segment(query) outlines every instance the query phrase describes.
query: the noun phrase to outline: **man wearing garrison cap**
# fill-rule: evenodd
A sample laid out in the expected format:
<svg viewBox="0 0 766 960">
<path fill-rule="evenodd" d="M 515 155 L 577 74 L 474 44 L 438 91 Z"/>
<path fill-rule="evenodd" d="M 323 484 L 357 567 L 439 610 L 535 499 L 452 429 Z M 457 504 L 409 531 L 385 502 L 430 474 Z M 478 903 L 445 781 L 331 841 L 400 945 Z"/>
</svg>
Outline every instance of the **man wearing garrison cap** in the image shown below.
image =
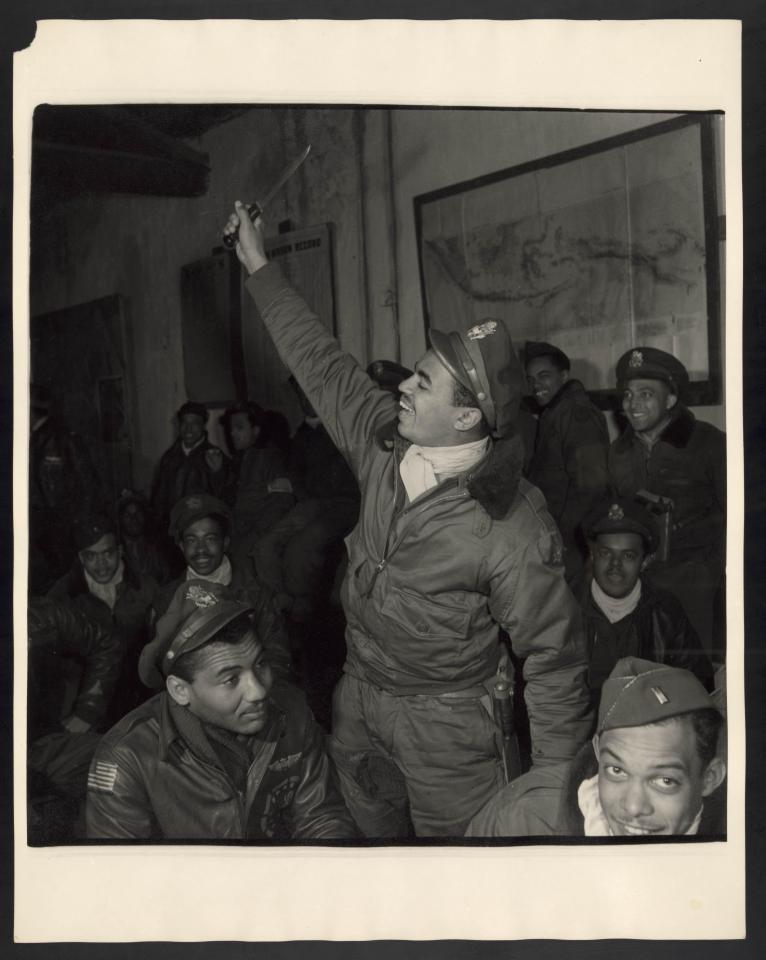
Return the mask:
<svg viewBox="0 0 766 960">
<path fill-rule="evenodd" d="M 640 346 L 629 350 L 618 361 L 616 371 L 617 387 L 622 396 L 622 408 L 629 425 L 611 446 L 609 454 L 610 481 L 616 493 L 627 498 L 640 496 L 655 502 L 653 509 L 669 506 L 667 557 L 659 557 L 648 575 L 660 586 L 677 595 L 707 650 L 716 660 L 723 660 L 725 641 L 723 635 L 723 578 L 725 563 L 726 466 L 726 434 L 710 424 L 698 420 L 683 403 L 690 379 L 684 365 L 674 356 L 656 348 Z"/>
<path fill-rule="evenodd" d="M 524 660 L 533 763 L 543 765 L 572 757 L 587 735 L 590 723 L 583 638 L 575 601 L 564 582 L 561 539 L 541 494 L 520 476 L 524 450 L 514 427 L 523 388 L 523 373 L 505 325 L 497 319 L 468 317 L 464 333 L 429 330 L 430 346 L 394 395 L 381 389 L 340 346 L 265 257 L 261 223 L 252 224 L 239 203 L 224 232 L 239 235 L 235 250 L 250 276 L 246 284 L 279 351 L 358 479 L 363 497 L 358 525 L 347 539 L 349 562 L 342 593 L 346 619 L 347 661 L 334 700 L 331 748 L 350 810 L 366 837 L 406 836 L 409 816 L 417 836 L 461 836 L 474 813 L 502 786 L 504 770 L 489 698 L 502 660 L 497 627 L 506 629 L 517 655 Z"/>
<path fill-rule="evenodd" d="M 725 836 L 723 784 L 726 772 L 723 745 L 719 743 L 723 720 L 715 694 L 709 694 L 690 671 L 631 657 L 620 660 L 604 684 L 599 709 L 596 735 L 571 763 L 529 772 L 511 783 L 474 818 L 466 835 L 471 837 L 504 836 L 566 836 L 647 838 L 671 835 Z"/>
<path fill-rule="evenodd" d="M 207 431 L 208 411 L 202 404 L 187 400 L 177 411 L 175 417 L 178 428 L 178 437 L 162 456 L 156 468 L 152 484 L 151 503 L 160 524 L 167 525 L 171 509 L 176 502 L 186 495 L 206 493 L 221 497 L 227 486 L 229 474 L 229 461 L 220 448 L 209 442 Z"/>
<path fill-rule="evenodd" d="M 250 607 L 233 599 L 221 584 L 190 580 L 180 585 L 167 611 L 158 622 L 154 638 L 142 652 L 139 669 L 143 683 L 160 693 L 122 719 L 105 735 L 93 758 L 88 779 L 87 829 L 89 838 L 207 840 L 352 838 L 357 834 L 337 787 L 334 773 L 322 746 L 322 736 L 300 691 L 275 679 Z"/>
<path fill-rule="evenodd" d="M 582 569 L 584 557 L 584 545 L 578 538 L 580 524 L 588 512 L 606 492 L 608 485 L 607 460 L 609 440 L 604 414 L 590 401 L 582 383 L 570 376 L 570 361 L 568 356 L 556 346 L 545 342 L 527 342 L 523 353 L 528 383 L 540 411 L 533 456 L 527 472 L 528 479 L 544 493 L 548 508 L 557 524 L 564 540 L 567 579 L 571 582 Z"/>
</svg>

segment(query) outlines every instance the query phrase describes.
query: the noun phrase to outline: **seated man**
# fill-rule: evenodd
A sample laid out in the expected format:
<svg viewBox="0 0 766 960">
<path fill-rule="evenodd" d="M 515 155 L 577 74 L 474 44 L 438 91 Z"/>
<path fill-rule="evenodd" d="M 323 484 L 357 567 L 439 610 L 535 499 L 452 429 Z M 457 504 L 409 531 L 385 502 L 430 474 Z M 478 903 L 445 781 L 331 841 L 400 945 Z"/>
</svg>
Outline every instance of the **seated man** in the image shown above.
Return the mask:
<svg viewBox="0 0 766 960">
<path fill-rule="evenodd" d="M 172 506 L 184 496 L 196 493 L 209 493 L 220 497 L 226 487 L 228 478 L 228 460 L 220 449 L 208 441 L 206 426 L 208 418 L 208 410 L 201 404 L 187 400 L 176 413 L 179 436 L 161 458 L 154 476 L 151 495 L 152 506 L 160 524 L 166 526 Z"/>
<path fill-rule="evenodd" d="M 596 735 L 570 763 L 534 769 L 509 784 L 472 819 L 466 837 L 573 836 L 650 837 L 666 835 L 725 835 L 722 791 L 717 791 L 725 779 L 726 765 L 716 751 L 723 720 L 714 699 L 690 671 L 634 658 L 620 660 L 603 686 Z"/>
<path fill-rule="evenodd" d="M 154 622 L 165 613 L 176 591 L 185 580 L 195 579 L 225 586 L 233 597 L 248 604 L 255 612 L 256 629 L 267 650 L 274 668 L 283 675 L 290 672 L 290 656 L 287 638 L 282 619 L 271 591 L 260 583 L 245 564 L 231 560 L 228 554 L 230 513 L 225 503 L 208 494 L 188 496 L 174 505 L 171 515 L 170 533 L 183 554 L 186 564 L 183 574 L 163 587 L 158 593 L 153 608 Z"/>
<path fill-rule="evenodd" d="M 548 508 L 558 526 L 564 540 L 566 575 L 570 582 L 581 570 L 584 557 L 577 535 L 583 519 L 608 489 L 607 461 L 609 440 L 605 418 L 599 409 L 590 401 L 582 383 L 570 377 L 570 360 L 566 354 L 554 345 L 543 342 L 527 342 L 524 352 L 526 375 L 535 399 L 540 409 L 534 452 L 526 476 L 545 496 Z"/>
<path fill-rule="evenodd" d="M 697 635 L 678 601 L 673 595 L 654 586 L 642 574 L 651 565 L 658 542 L 658 536 L 653 517 L 639 505 L 627 500 L 606 500 L 585 519 L 584 531 L 589 547 L 592 564 L 592 577 L 586 577 L 577 594 L 581 604 L 590 660 L 588 679 L 594 708 L 598 703 L 602 685 L 620 659 L 630 656 L 687 669 L 693 672 L 708 689 L 712 689 L 713 669 Z"/>
<path fill-rule="evenodd" d="M 143 682 L 163 691 L 126 717 L 105 735 L 94 757 L 88 781 L 87 830 L 89 838 L 217 840 L 289 839 L 318 840 L 356 837 L 355 827 L 342 799 L 317 726 L 301 694 L 295 688 L 274 681 L 262 640 L 254 626 L 251 608 L 228 598 L 223 587 L 203 581 L 187 581 L 179 587 L 151 642 L 142 653 L 140 668 Z"/>
<path fill-rule="evenodd" d="M 136 575 L 150 577 L 160 584 L 166 583 L 177 570 L 172 567 L 175 557 L 171 557 L 171 551 L 175 553 L 173 546 L 167 539 L 166 531 L 157 529 L 148 500 L 140 492 L 124 489 L 117 504 L 117 515 L 124 560 L 126 564 Z"/>
<path fill-rule="evenodd" d="M 157 589 L 155 579 L 137 574 L 124 563 L 122 547 L 118 544 L 116 524 L 106 514 L 79 519 L 75 525 L 75 541 L 78 552 L 77 559 L 69 572 L 52 586 L 47 596 L 64 602 L 81 611 L 119 639 L 123 655 L 122 670 L 116 684 L 108 719 L 111 724 L 138 704 L 145 695 L 138 678 L 137 667 L 139 653 L 149 638 L 149 614 Z"/>
<path fill-rule="evenodd" d="M 634 498 L 647 493 L 672 503 L 668 526 L 669 540 L 652 569 L 650 579 L 676 595 L 713 660 L 722 660 L 725 647 L 723 623 L 723 582 L 725 563 L 726 460 L 726 436 L 713 425 L 697 420 L 683 402 L 690 378 L 683 364 L 671 354 L 651 347 L 637 347 L 625 353 L 617 363 L 616 376 L 628 425 L 624 433 L 612 443 L 609 453 L 610 483 L 619 496 Z"/>
<path fill-rule="evenodd" d="M 114 686 L 122 664 L 121 642 L 108 629 L 67 604 L 44 598 L 30 597 L 28 608 L 27 768 L 28 840 L 30 844 L 58 843 L 82 835 L 78 829 L 79 809 L 85 798 L 88 767 L 99 740 Z"/>
</svg>

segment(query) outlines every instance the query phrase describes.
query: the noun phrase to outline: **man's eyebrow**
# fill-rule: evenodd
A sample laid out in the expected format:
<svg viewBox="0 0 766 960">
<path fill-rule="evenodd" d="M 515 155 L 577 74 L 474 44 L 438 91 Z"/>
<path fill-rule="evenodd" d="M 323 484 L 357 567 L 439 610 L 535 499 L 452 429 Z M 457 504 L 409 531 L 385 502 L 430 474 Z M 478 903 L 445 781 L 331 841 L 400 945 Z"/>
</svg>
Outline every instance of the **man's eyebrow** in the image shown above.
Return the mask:
<svg viewBox="0 0 766 960">
<path fill-rule="evenodd" d="M 426 372 L 422 370 L 416 361 L 415 367 L 415 371 L 418 375 L 420 377 L 430 385 L 432 381 L 430 377 Z"/>
<path fill-rule="evenodd" d="M 653 764 L 654 769 L 658 770 L 663 769 L 672 769 L 686 772 L 686 765 L 680 761 L 674 760 L 660 761 Z M 609 754 L 611 758 L 615 760 L 618 765 L 625 763 L 618 754 L 610 747 L 606 746 L 599 751 L 602 758 L 605 754 Z"/>
</svg>

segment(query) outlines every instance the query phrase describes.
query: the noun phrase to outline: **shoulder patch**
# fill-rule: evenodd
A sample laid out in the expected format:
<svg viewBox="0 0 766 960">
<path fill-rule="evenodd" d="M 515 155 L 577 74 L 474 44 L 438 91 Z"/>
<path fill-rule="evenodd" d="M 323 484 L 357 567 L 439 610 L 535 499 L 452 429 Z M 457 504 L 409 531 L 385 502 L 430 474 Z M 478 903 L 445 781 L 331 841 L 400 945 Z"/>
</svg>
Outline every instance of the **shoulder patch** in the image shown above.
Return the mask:
<svg viewBox="0 0 766 960">
<path fill-rule="evenodd" d="M 559 534 L 557 533 L 551 533 L 550 538 L 538 540 L 538 548 L 542 561 L 546 566 L 559 567 L 563 565 L 564 551 L 564 546 Z"/>
<path fill-rule="evenodd" d="M 118 773 L 118 766 L 114 763 L 103 761 L 95 761 L 89 770 L 87 783 L 88 789 L 98 792 L 113 793 Z"/>
</svg>

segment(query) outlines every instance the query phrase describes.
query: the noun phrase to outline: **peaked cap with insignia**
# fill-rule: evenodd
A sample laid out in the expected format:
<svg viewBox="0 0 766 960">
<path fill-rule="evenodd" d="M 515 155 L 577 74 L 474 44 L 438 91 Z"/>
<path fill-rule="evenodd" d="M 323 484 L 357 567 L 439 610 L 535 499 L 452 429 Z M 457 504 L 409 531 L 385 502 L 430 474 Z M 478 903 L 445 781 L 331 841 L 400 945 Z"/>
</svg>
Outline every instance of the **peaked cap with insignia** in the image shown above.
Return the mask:
<svg viewBox="0 0 766 960">
<path fill-rule="evenodd" d="M 690 671 L 633 657 L 627 657 L 619 660 L 603 685 L 598 715 L 597 734 L 615 728 L 643 726 L 701 709 L 717 708 L 714 698 L 705 689 L 699 679 Z"/>
<path fill-rule="evenodd" d="M 684 365 L 673 354 L 651 347 L 635 347 L 622 355 L 616 364 L 616 376 L 618 389 L 622 390 L 631 379 L 658 380 L 667 384 L 676 396 L 682 399 L 689 382 L 689 375 Z"/>
<path fill-rule="evenodd" d="M 515 423 L 524 386 L 524 372 L 505 325 L 501 320 L 485 319 L 464 332 L 445 332 L 432 328 L 428 332 L 430 345 L 441 362 L 455 379 L 474 395 L 493 435 L 500 438 L 508 433 Z"/>
<path fill-rule="evenodd" d="M 648 553 L 655 553 L 659 544 L 659 534 L 654 518 L 643 506 L 629 499 L 612 497 L 602 500 L 587 516 L 582 525 L 586 540 L 593 541 L 598 534 L 624 533 L 636 533 L 642 537 Z"/>
<path fill-rule="evenodd" d="M 202 580 L 185 580 L 177 589 L 164 615 L 157 621 L 154 638 L 141 652 L 138 670 L 140 678 L 146 686 L 156 689 L 164 687 L 164 678 L 172 672 L 172 667 L 179 657 L 199 648 L 212 639 L 223 627 L 242 614 L 251 612 L 251 607 L 244 603 L 234 600 L 229 590 L 221 585 Z"/>
<path fill-rule="evenodd" d="M 188 495 L 177 502 L 173 507 L 170 515 L 169 532 L 172 538 L 176 540 L 180 539 L 187 528 L 193 523 L 201 519 L 212 516 L 218 519 L 223 526 L 225 533 L 228 528 L 231 514 L 229 508 L 224 502 L 209 494 L 202 493 Z"/>
</svg>

